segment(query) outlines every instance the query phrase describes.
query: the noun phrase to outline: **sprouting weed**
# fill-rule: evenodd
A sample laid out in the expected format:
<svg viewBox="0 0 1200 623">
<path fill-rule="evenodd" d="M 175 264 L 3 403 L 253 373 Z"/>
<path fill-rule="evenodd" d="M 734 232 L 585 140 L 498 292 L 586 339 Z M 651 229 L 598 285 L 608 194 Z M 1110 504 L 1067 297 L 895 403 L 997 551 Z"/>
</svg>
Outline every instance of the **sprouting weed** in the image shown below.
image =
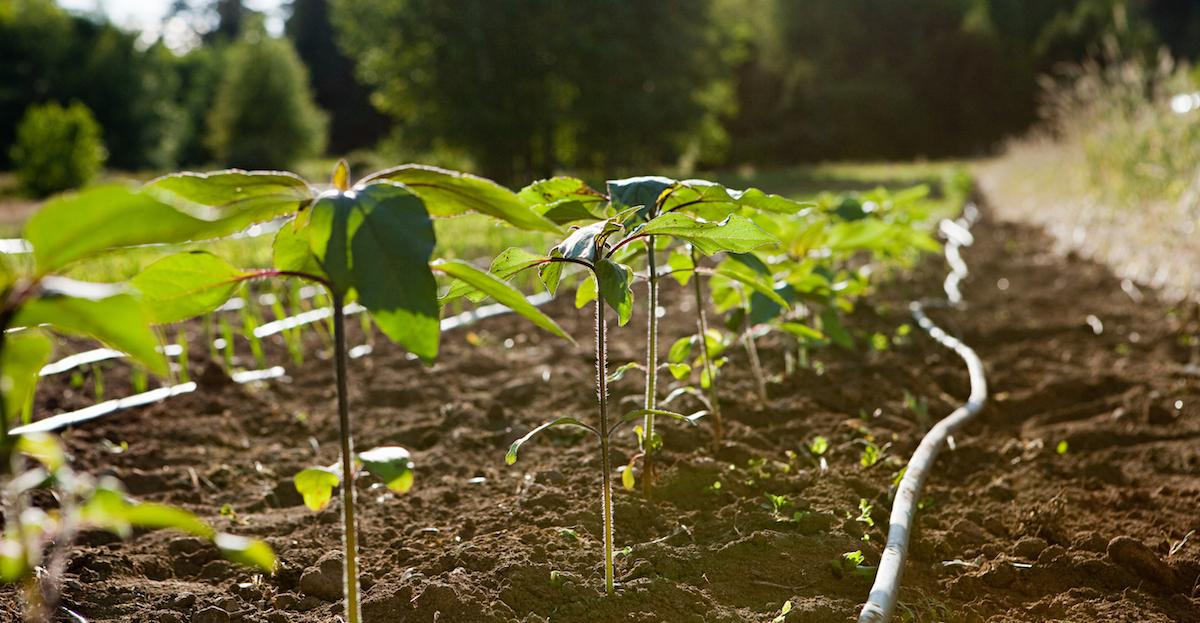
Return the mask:
<svg viewBox="0 0 1200 623">
<path fill-rule="evenodd" d="M 1057 443 L 1056 448 L 1056 453 L 1059 455 L 1064 455 L 1068 452 L 1069 448 L 1069 444 L 1066 440 L 1062 440 Z"/>
<path fill-rule="evenodd" d="M 866 441 L 859 463 L 864 467 L 868 468 L 877 464 L 882 457 L 882 450 L 878 445 L 871 441 Z"/>
<path fill-rule="evenodd" d="M 579 541 L 579 536 L 578 532 L 574 529 L 570 528 L 559 528 L 559 535 L 564 539 L 570 541 L 575 542 Z"/>
<path fill-rule="evenodd" d="M 772 512 L 777 518 L 781 516 L 784 510 L 788 507 L 792 505 L 792 503 L 787 495 L 776 495 L 767 493 L 765 496 L 767 498 L 768 502 L 762 506 L 772 511 Z"/>
<path fill-rule="evenodd" d="M 818 435 L 812 439 L 808 445 L 809 452 L 815 456 L 822 456 L 827 452 L 829 445 L 827 438 Z"/>
<path fill-rule="evenodd" d="M 869 527 L 874 527 L 875 523 L 871 515 L 873 507 L 871 503 L 866 499 L 864 498 L 859 500 L 859 515 L 855 521 L 862 523 Z"/>
</svg>

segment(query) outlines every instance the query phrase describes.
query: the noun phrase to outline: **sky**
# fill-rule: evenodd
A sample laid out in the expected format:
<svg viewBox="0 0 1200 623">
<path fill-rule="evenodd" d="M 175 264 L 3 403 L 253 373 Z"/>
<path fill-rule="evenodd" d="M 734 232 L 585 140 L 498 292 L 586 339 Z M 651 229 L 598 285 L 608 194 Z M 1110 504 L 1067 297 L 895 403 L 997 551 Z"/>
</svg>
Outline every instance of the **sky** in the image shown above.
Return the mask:
<svg viewBox="0 0 1200 623">
<path fill-rule="evenodd" d="M 168 0 L 58 0 L 59 5 L 67 10 L 89 13 L 99 11 L 104 13 L 115 23 L 127 29 L 142 32 L 141 40 L 148 44 L 162 35 L 167 46 L 181 52 L 194 44 L 192 31 L 180 20 L 175 23 L 163 24 L 163 19 L 172 2 Z M 245 0 L 244 4 L 251 9 L 263 12 L 267 15 L 267 28 L 273 34 L 281 34 L 283 26 L 283 5 L 286 0 Z M 193 6 L 205 0 L 191 0 Z"/>
</svg>

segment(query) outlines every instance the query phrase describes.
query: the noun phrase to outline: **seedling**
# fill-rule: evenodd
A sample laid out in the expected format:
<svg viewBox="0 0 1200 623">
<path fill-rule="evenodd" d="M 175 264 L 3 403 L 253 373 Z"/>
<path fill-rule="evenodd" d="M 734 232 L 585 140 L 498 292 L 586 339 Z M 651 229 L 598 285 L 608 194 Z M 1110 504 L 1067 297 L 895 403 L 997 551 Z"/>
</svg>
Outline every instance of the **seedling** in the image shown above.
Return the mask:
<svg viewBox="0 0 1200 623">
<path fill-rule="evenodd" d="M 488 214 L 520 227 L 557 231 L 557 225 L 528 210 L 514 194 L 486 179 L 414 164 L 378 172 L 352 186 L 349 171 L 343 160 L 334 168 L 331 189 L 319 192 L 294 174 L 238 171 L 172 175 L 150 182 L 145 192 L 181 204 L 219 210 L 245 210 L 262 217 L 292 216 L 274 239 L 274 268 L 262 270 L 242 270 L 209 253 L 193 252 L 168 256 L 145 269 L 135 280 L 156 322 L 174 322 L 212 311 L 231 297 L 242 284 L 261 279 L 297 278 L 320 285 L 328 292 L 332 309 L 333 341 L 341 459 L 333 466 L 309 468 L 296 475 L 295 483 L 310 508 L 319 509 L 329 503 L 334 487 L 341 486 L 344 559 L 345 615 L 348 623 L 361 622 L 358 582 L 358 542 L 354 482 L 363 470 L 379 477 L 394 491 L 405 492 L 412 484 L 412 462 L 405 448 L 385 447 L 359 453 L 354 452 L 348 393 L 345 307 L 352 298 L 367 310 L 378 329 L 427 363 L 437 355 L 440 327 L 435 271 L 465 282 L 558 336 L 568 337 L 562 329 L 506 283 L 462 261 L 430 261 L 435 243 L 432 216 L 450 216 L 471 210 Z"/>
<path fill-rule="evenodd" d="M 189 513 L 169 507 L 128 500 L 118 482 L 109 478 L 98 480 L 70 469 L 59 441 L 49 434 L 15 434 L 13 424 L 31 421 L 33 396 L 40 372 L 52 351 L 51 332 L 90 336 L 129 354 L 134 360 L 157 374 L 168 374 L 167 364 L 140 301 L 122 284 L 85 283 L 53 275 L 71 263 L 101 256 L 116 247 L 159 242 L 178 242 L 201 234 L 225 232 L 228 225 L 219 218 L 205 221 L 188 216 L 167 205 L 118 186 L 107 186 L 53 199 L 28 221 L 24 234 L 33 246 L 34 267 L 28 274 L 0 274 L 0 459 L 0 467 L 9 478 L 4 488 L 5 534 L 0 550 L 0 580 L 24 584 L 28 620 L 49 622 L 57 616 L 60 583 L 70 545 L 80 529 L 101 528 L 127 536 L 133 527 L 176 528 L 213 540 L 230 558 L 273 571 L 274 555 L 265 543 L 217 533 Z M 58 504 L 57 513 L 49 514 L 33 504 L 33 491 L 48 490 Z M 103 391 L 102 377 L 95 373 L 97 393 Z"/>
</svg>

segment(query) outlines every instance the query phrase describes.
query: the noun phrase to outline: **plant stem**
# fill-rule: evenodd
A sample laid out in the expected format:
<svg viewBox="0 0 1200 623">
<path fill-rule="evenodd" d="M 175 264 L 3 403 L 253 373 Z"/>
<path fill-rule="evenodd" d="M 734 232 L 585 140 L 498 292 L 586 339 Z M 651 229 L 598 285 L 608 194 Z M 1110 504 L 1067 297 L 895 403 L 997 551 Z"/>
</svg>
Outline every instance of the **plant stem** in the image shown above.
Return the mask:
<svg viewBox="0 0 1200 623">
<path fill-rule="evenodd" d="M 723 423 L 720 410 L 717 376 L 715 366 L 710 356 L 707 342 L 708 334 L 708 327 L 705 298 L 702 279 L 698 271 L 693 280 L 700 338 L 701 355 L 709 383 L 708 391 L 711 405 L 710 406 L 713 424 L 713 441 L 714 447 L 719 445 L 723 437 Z M 691 252 L 693 266 L 698 266 L 699 258 L 694 247 Z"/>
<path fill-rule="evenodd" d="M 743 289 L 742 294 L 745 312 L 742 319 L 742 340 L 751 364 L 751 368 L 756 384 L 756 389 L 760 402 L 765 404 L 768 399 L 766 381 L 753 335 L 750 320 L 750 307 L 748 298 Z"/>
<path fill-rule="evenodd" d="M 347 366 L 344 308 L 344 294 L 330 289 L 332 299 L 334 332 L 339 431 L 341 448 L 343 530 L 344 560 L 344 583 L 345 613 L 347 623 L 361 623 L 359 600 L 357 544 L 357 530 L 355 513 L 354 459 L 348 399 Z"/>
<path fill-rule="evenodd" d="M 657 343 L 658 331 L 658 280 L 655 250 L 655 236 L 649 236 L 646 240 L 648 257 L 647 261 L 648 307 L 646 373 L 646 389 L 644 405 L 647 410 L 657 408 L 657 385 L 658 363 Z M 653 447 L 655 418 L 653 414 L 647 414 L 644 419 L 643 436 L 643 492 L 646 499 L 651 496 L 654 477 Z"/>
<path fill-rule="evenodd" d="M 606 326 L 604 301 L 598 296 L 595 302 L 596 363 L 599 412 L 602 467 L 602 509 L 605 585 L 606 593 L 610 595 L 614 593 L 613 534 L 613 518 L 611 472 L 609 445 L 607 361 Z"/>
</svg>

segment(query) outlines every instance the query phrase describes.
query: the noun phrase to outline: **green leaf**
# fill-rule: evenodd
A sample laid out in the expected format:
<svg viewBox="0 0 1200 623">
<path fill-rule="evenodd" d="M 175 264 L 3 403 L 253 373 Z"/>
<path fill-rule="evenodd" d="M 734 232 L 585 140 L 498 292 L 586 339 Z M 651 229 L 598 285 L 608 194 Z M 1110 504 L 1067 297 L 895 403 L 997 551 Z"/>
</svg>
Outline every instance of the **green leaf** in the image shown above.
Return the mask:
<svg viewBox="0 0 1200 623">
<path fill-rule="evenodd" d="M 0 541 L 0 583 L 11 584 L 23 579 L 33 571 L 28 559 L 24 545 L 14 529 L 10 527 Z"/>
<path fill-rule="evenodd" d="M 608 382 L 613 383 L 620 380 L 628 371 L 633 369 L 644 370 L 644 368 L 639 362 L 629 362 L 618 367 L 608 374 Z"/>
<path fill-rule="evenodd" d="M 690 358 L 694 341 L 693 336 L 687 336 L 676 340 L 672 345 L 668 354 L 668 361 L 672 363 L 680 363 Z"/>
<path fill-rule="evenodd" d="M 422 199 L 431 215 L 438 217 L 452 216 L 472 211 L 488 215 L 506 222 L 521 229 L 554 232 L 562 231 L 558 225 L 533 211 L 513 192 L 488 179 L 464 173 L 422 165 L 403 165 L 370 175 L 360 185 L 381 180 L 389 180 L 400 183 Z"/>
<path fill-rule="evenodd" d="M 215 545 L 227 559 L 236 563 L 262 570 L 268 573 L 274 573 L 277 565 L 277 559 L 271 547 L 263 541 L 221 532 L 215 536 L 213 540 Z"/>
<path fill-rule="evenodd" d="M 324 271 L 313 252 L 306 232 L 297 230 L 293 225 L 289 224 L 277 230 L 273 243 L 273 265 L 277 270 L 315 275 L 319 277 L 325 275 Z"/>
<path fill-rule="evenodd" d="M 826 339 L 825 335 L 819 331 L 805 324 L 797 322 L 784 322 L 779 325 L 780 328 L 795 336 L 804 340 L 813 341 L 822 341 Z"/>
<path fill-rule="evenodd" d="M 822 332 L 831 339 L 832 342 L 845 349 L 849 350 L 854 348 L 854 339 L 844 327 L 835 309 L 831 308 L 826 308 L 820 316 Z"/>
<path fill-rule="evenodd" d="M 275 171 L 248 171 L 231 169 L 204 173 L 183 172 L 164 176 L 151 181 L 144 186 L 143 192 L 182 211 L 207 221 L 221 222 L 223 231 L 214 235 L 234 232 L 256 222 L 271 220 L 277 217 L 296 212 L 312 200 L 314 193 L 305 180 L 289 172 Z"/>
<path fill-rule="evenodd" d="M 598 435 L 600 434 L 592 427 L 572 417 L 561 417 L 556 419 L 542 424 L 536 427 L 523 436 L 512 443 L 506 455 L 505 459 L 506 465 L 511 465 L 516 462 L 518 452 L 521 446 L 538 433 L 549 428 L 559 426 L 570 426 L 582 428 Z"/>
<path fill-rule="evenodd" d="M 343 159 L 339 159 L 335 166 L 334 170 L 331 177 L 332 186 L 339 191 L 346 191 L 350 189 L 350 172 L 348 163 Z"/>
<path fill-rule="evenodd" d="M 539 255 L 518 247 L 510 247 L 501 253 L 492 261 L 489 272 L 500 279 L 506 281 L 518 273 L 522 271 L 547 262 L 545 256 Z M 463 280 L 458 280 L 452 284 L 446 295 L 441 298 L 442 303 L 464 295 L 471 297 L 474 302 L 478 302 L 487 296 Z"/>
<path fill-rule="evenodd" d="M 668 363 L 666 365 L 672 377 L 678 380 L 684 380 L 690 376 L 692 369 L 690 365 L 685 363 Z"/>
<path fill-rule="evenodd" d="M 816 207 L 816 203 L 795 201 L 778 195 L 767 194 L 757 189 L 734 190 L 709 181 L 693 179 L 680 182 L 663 201 L 662 212 L 669 212 L 686 208 L 691 212 L 719 218 L 736 210 L 744 208 L 781 214 L 793 214 Z"/>
<path fill-rule="evenodd" d="M 641 219 L 648 219 L 652 213 L 658 214 L 655 209 L 663 197 L 665 191 L 671 189 L 677 184 L 676 180 L 659 176 L 642 176 L 608 181 L 607 185 L 610 198 L 614 207 L 618 209 L 640 207 L 638 214 Z"/>
<path fill-rule="evenodd" d="M 204 538 L 211 538 L 215 535 L 213 529 L 194 514 L 175 507 L 154 503 L 139 503 L 128 503 L 121 515 L 123 520 L 136 527 L 150 529 L 173 529 Z"/>
<path fill-rule="evenodd" d="M 621 478 L 622 486 L 627 490 L 631 491 L 635 489 L 636 482 L 631 465 L 626 465 L 621 467 Z"/>
<path fill-rule="evenodd" d="M 633 309 L 633 294 L 631 288 L 633 280 L 633 272 L 630 267 L 605 259 L 597 263 L 595 272 L 598 284 L 598 290 L 603 300 L 618 313 L 619 325 L 625 325 L 631 317 Z"/>
<path fill-rule="evenodd" d="M 671 275 L 676 281 L 682 285 L 687 285 L 695 273 L 695 266 L 690 253 L 682 249 L 676 248 L 668 257 L 667 264 L 671 271 Z"/>
<path fill-rule="evenodd" d="M 50 472 L 55 472 L 66 463 L 65 453 L 61 444 L 55 436 L 47 433 L 29 433 L 19 436 L 15 446 L 15 451 L 34 459 L 40 463 Z"/>
<path fill-rule="evenodd" d="M 783 308 L 790 309 L 790 304 L 775 291 L 774 284 L 769 275 L 765 276 L 752 270 L 742 263 L 727 260 L 720 263 L 713 271 L 715 275 L 736 281 L 758 293 Z"/>
<path fill-rule="evenodd" d="M 540 328 L 574 343 L 574 339 L 555 322 L 530 302 L 517 290 L 497 276 L 480 270 L 465 262 L 458 260 L 438 260 L 432 264 L 433 269 L 466 282 L 474 288 L 490 296 L 516 313 L 524 317 Z"/>
<path fill-rule="evenodd" d="M 5 413 L 11 422 L 15 422 L 25 413 L 32 400 L 39 378 L 40 369 L 47 363 L 52 352 L 52 342 L 44 332 L 36 329 L 27 329 L 6 334 L 4 347 L 0 352 L 0 390 L 3 394 Z"/>
<path fill-rule="evenodd" d="M 704 254 L 709 255 L 722 251 L 746 252 L 768 244 L 777 243 L 778 239 L 764 231 L 748 218 L 735 214 L 730 215 L 720 222 L 713 222 L 698 220 L 686 214 L 674 212 L 661 215 L 646 224 L 639 232 L 644 235 L 667 235 L 689 242 Z"/>
<path fill-rule="evenodd" d="M 383 333 L 427 362 L 436 357 L 440 332 L 437 286 L 429 265 L 435 242 L 432 222 L 421 200 L 402 186 L 384 182 L 362 187 L 347 193 L 326 193 L 313 205 L 311 219 L 307 226 L 311 248 L 334 288 L 344 292 L 357 291 L 359 303 L 365 307 Z"/>
<path fill-rule="evenodd" d="M 575 305 L 577 309 L 583 307 L 596 298 L 598 294 L 596 280 L 593 274 L 589 273 L 585 279 L 581 282 L 576 291 L 575 300 Z"/>
<path fill-rule="evenodd" d="M 311 511 L 318 511 L 327 506 L 331 499 L 333 489 L 341 484 L 341 478 L 339 474 L 328 468 L 316 467 L 305 469 L 295 475 L 293 481 L 297 491 L 302 495 L 305 504 Z"/>
<path fill-rule="evenodd" d="M 681 421 L 695 426 L 703 416 L 707 415 L 707 411 L 699 411 L 689 415 L 684 415 L 673 411 L 658 409 L 637 409 L 624 414 L 622 420 L 628 422 L 642 418 L 647 415 L 663 416 Z"/>
<path fill-rule="evenodd" d="M 172 255 L 157 261 L 147 267 L 130 282 L 140 292 L 142 302 L 153 322 L 159 323 L 177 322 L 213 311 L 228 300 L 240 286 L 248 274 L 236 268 L 224 260 L 208 252 L 195 251 Z"/>
<path fill-rule="evenodd" d="M 580 221 L 600 220 L 605 218 L 602 207 L 606 200 L 604 195 L 590 188 L 580 179 L 569 177 L 557 177 L 535 182 L 518 192 L 518 197 L 535 212 L 560 225 Z"/>
<path fill-rule="evenodd" d="M 38 271 L 43 274 L 57 270 L 71 262 L 116 248 L 153 243 L 173 243 L 231 233 L 241 228 L 219 220 L 209 221 L 187 214 L 148 195 L 121 185 L 98 186 L 78 193 L 56 197 L 47 202 L 26 224 L 23 235 L 32 245 Z"/>
<path fill-rule="evenodd" d="M 549 262 L 540 266 L 539 271 L 539 277 L 549 293 L 553 296 L 556 292 L 562 276 L 563 266 L 563 262 Z"/>
<path fill-rule="evenodd" d="M 121 287 L 110 284 L 97 284 L 80 282 L 60 277 L 48 277 L 43 280 L 42 291 L 18 310 L 13 322 L 17 326 L 32 326 L 47 324 L 67 333 L 91 336 L 117 349 L 125 352 L 157 374 L 167 374 L 166 360 L 156 349 L 159 340 L 151 329 L 148 316 L 135 297 L 123 292 Z"/>
<path fill-rule="evenodd" d="M 621 226 L 614 221 L 608 220 L 581 227 L 574 231 L 550 252 L 550 257 L 583 261 L 589 264 L 594 264 L 597 259 L 597 251 L 603 248 L 606 240 L 614 233 L 621 230 Z"/>
<path fill-rule="evenodd" d="M 358 458 L 365 470 L 381 479 L 390 490 L 399 493 L 405 493 L 412 487 L 414 479 L 414 464 L 407 449 L 396 446 L 379 447 L 358 453 Z"/>
</svg>

